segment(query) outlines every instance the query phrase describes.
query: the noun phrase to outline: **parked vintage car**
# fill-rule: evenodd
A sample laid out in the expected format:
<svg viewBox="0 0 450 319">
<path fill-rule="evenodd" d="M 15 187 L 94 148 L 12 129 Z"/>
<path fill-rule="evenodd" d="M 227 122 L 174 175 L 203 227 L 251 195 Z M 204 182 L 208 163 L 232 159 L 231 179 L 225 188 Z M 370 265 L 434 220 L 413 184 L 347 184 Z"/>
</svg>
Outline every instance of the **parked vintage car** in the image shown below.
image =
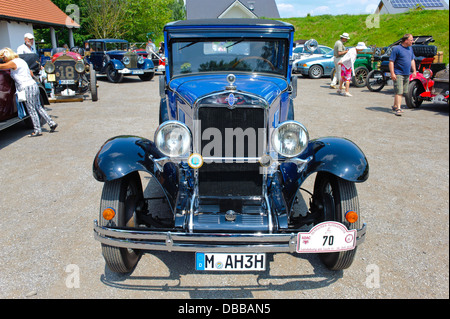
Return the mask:
<svg viewBox="0 0 450 319">
<path fill-rule="evenodd" d="M 11 78 L 9 70 L 0 70 L 0 131 L 23 121 L 28 128 L 33 128 L 32 122 L 30 117 L 23 102 L 18 102 L 16 94 L 15 81 Z M 21 54 L 20 57 L 26 61 L 31 69 L 40 70 L 39 57 L 37 54 Z M 37 82 L 40 92 L 41 105 L 50 105 L 44 86 L 38 80 Z"/>
<path fill-rule="evenodd" d="M 369 48 L 358 53 L 357 57 L 354 64 L 355 74 L 352 78 L 352 84 L 356 87 L 362 87 L 366 86 L 367 81 L 367 77 L 369 73 L 372 69 L 372 62 L 373 52 Z M 331 73 L 330 77 L 333 78 L 335 70 L 334 68 Z"/>
<path fill-rule="evenodd" d="M 294 63 L 307 58 L 319 57 L 332 51 L 333 49 L 329 47 L 321 45 L 318 45 L 316 50 L 312 52 L 307 50 L 304 46 L 297 46 L 293 51 L 293 55 Z"/>
<path fill-rule="evenodd" d="M 408 108 L 419 108 L 424 101 L 442 101 L 449 104 L 449 66 L 448 63 L 446 68 L 437 72 L 434 77 L 432 69 L 426 69 L 422 72 L 417 73 L 416 77 L 410 76 L 409 90 L 405 97 L 405 100 Z"/>
<path fill-rule="evenodd" d="M 294 63 L 293 70 L 294 73 L 299 73 L 304 76 L 309 78 L 316 79 L 320 78 L 324 76 L 330 76 L 334 68 L 333 50 L 328 53 L 317 57 L 313 57 L 300 60 Z"/>
<path fill-rule="evenodd" d="M 143 252 L 151 250 L 196 252 L 195 268 L 200 271 L 262 270 L 267 267 L 266 253 L 317 253 L 328 268 L 336 270 L 348 268 L 354 259 L 357 247 L 365 238 L 366 226 L 361 220 L 356 184 L 367 180 L 369 171 L 368 161 L 358 146 L 346 138 L 327 137 L 310 140 L 307 129 L 293 115 L 293 103 L 297 90 L 297 77 L 290 76 L 294 27 L 284 22 L 254 19 L 216 19 L 212 20 L 188 20 L 169 23 L 164 28 L 166 51 L 169 63 L 165 76 L 160 76 L 160 125 L 156 130 L 153 141 L 144 137 L 121 135 L 107 140 L 93 160 L 93 176 L 103 183 L 99 217 L 94 223 L 95 238 L 101 242 L 103 255 L 109 269 L 115 272 L 131 272 Z M 141 174 L 151 174 L 159 184 L 166 200 L 167 211 L 157 208 L 155 201 L 161 199 L 144 197 Z M 309 207 L 302 211 L 292 209 L 303 183 L 314 172 L 315 182 Z"/>
<path fill-rule="evenodd" d="M 382 90 L 386 84 L 392 85 L 392 83 L 389 67 L 389 58 L 393 48 L 401 43 L 401 38 L 387 47 L 379 48 L 376 49 L 372 61 L 372 71 L 368 73 L 366 84 L 369 90 L 373 92 L 378 92 Z M 416 58 L 415 60 L 417 71 L 422 72 L 426 69 L 431 68 L 435 73 L 445 68 L 445 64 L 441 63 L 433 63 L 435 55 L 437 54 L 437 47 L 429 44 L 435 42 L 432 36 L 413 36 L 414 40 L 414 44 L 412 46 L 413 51 Z"/>
<path fill-rule="evenodd" d="M 56 48 L 52 50 L 51 59 L 43 66 L 46 74 L 46 82 L 50 84 L 50 92 L 51 98 L 77 97 L 82 98 L 86 94 L 90 93 L 92 101 L 98 101 L 98 94 L 96 73 L 92 65 L 87 62 L 79 52 L 68 51 L 63 48 Z M 78 48 L 74 49 L 78 51 Z"/>
<path fill-rule="evenodd" d="M 117 39 L 93 39 L 85 42 L 85 47 L 87 59 L 91 63 L 98 74 L 105 74 L 110 82 L 117 83 L 121 82 L 124 76 L 137 75 L 142 81 L 149 81 L 154 77 L 155 71 L 153 61 L 131 50 L 130 49 L 128 41 Z"/>
</svg>

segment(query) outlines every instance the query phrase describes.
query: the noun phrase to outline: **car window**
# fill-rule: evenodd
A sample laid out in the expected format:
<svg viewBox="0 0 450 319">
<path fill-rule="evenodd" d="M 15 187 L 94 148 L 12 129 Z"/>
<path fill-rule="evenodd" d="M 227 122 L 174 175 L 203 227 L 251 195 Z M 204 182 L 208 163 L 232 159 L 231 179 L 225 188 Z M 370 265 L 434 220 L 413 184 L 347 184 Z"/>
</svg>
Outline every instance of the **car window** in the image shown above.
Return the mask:
<svg viewBox="0 0 450 319">
<path fill-rule="evenodd" d="M 120 50 L 123 51 L 128 50 L 128 43 L 120 42 L 106 42 L 106 51 Z"/>
<path fill-rule="evenodd" d="M 322 47 L 320 48 L 324 55 L 325 54 L 326 54 L 333 50 L 334 49 L 326 47 Z"/>
<path fill-rule="evenodd" d="M 171 46 L 172 58 L 170 58 L 172 74 L 177 75 L 191 73 L 224 71 L 231 72 L 263 72 L 284 75 L 287 67 L 288 44 L 286 40 L 280 39 L 257 40 L 227 39 L 208 39 L 191 41 L 181 40 L 173 42 Z"/>
</svg>

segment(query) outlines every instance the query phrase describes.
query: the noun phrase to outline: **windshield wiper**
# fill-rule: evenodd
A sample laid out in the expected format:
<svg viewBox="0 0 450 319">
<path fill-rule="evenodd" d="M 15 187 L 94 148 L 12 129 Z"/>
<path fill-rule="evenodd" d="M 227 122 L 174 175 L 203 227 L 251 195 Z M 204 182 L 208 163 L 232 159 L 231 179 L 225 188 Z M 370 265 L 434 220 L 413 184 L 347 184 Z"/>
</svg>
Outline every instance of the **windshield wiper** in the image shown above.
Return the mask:
<svg viewBox="0 0 450 319">
<path fill-rule="evenodd" d="M 183 50 L 183 49 L 191 46 L 199 42 L 200 41 L 194 41 L 184 46 L 177 51 L 179 51 Z"/>
<path fill-rule="evenodd" d="M 226 47 L 226 49 L 227 49 L 233 46 L 242 42 L 243 40 L 244 42 L 244 39 L 240 39 L 242 40 L 239 40 L 233 43 Z"/>
</svg>

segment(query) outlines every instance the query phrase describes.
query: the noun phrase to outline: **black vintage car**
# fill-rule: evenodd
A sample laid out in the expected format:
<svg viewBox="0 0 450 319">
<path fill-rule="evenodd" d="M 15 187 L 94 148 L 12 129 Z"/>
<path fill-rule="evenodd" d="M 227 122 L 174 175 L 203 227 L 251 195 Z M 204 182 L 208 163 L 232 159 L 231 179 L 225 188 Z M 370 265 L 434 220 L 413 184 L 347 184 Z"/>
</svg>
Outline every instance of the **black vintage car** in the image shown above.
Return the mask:
<svg viewBox="0 0 450 319">
<path fill-rule="evenodd" d="M 143 81 L 150 81 L 154 76 L 155 72 L 154 65 L 151 59 L 146 58 L 130 49 L 128 41 L 117 39 L 93 39 L 85 42 L 86 57 L 98 74 L 105 74 L 110 82 L 114 83 L 118 83 L 122 81 L 124 76 L 133 76 L 137 75 Z"/>
<path fill-rule="evenodd" d="M 293 101 L 297 90 L 296 77 L 291 76 L 294 27 L 289 24 L 277 21 L 253 19 L 180 20 L 164 26 L 167 66 L 165 76 L 160 76 L 160 124 L 152 140 L 143 137 L 124 135 L 111 138 L 101 147 L 93 162 L 93 176 L 104 184 L 100 204 L 99 218 L 94 223 L 95 238 L 100 241 L 107 266 L 114 272 L 131 272 L 142 253 L 149 250 L 195 252 L 195 267 L 198 271 L 263 270 L 267 264 L 266 253 L 318 253 L 326 266 L 334 271 L 351 266 L 358 245 L 365 240 L 366 224 L 361 221 L 356 184 L 367 180 L 369 172 L 368 161 L 360 148 L 346 138 L 327 137 L 310 140 L 307 130 L 294 115 Z M 154 201 L 159 199 L 144 197 L 140 172 L 153 175 L 165 195 L 167 211 L 160 210 Z M 303 183 L 312 173 L 317 173 L 309 204 L 300 212 L 292 209 Z"/>
</svg>

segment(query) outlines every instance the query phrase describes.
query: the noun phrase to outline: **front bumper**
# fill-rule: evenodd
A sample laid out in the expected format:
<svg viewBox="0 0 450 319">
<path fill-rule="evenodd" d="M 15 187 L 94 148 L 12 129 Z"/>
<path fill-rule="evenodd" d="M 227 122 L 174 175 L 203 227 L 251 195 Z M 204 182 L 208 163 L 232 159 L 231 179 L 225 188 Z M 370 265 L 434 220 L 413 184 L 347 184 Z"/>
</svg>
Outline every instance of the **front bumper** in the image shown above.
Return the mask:
<svg viewBox="0 0 450 319">
<path fill-rule="evenodd" d="M 207 252 L 212 253 L 216 252 L 231 253 L 253 253 L 257 252 L 266 253 L 295 253 L 297 245 L 297 232 L 268 234 L 264 233 L 193 233 L 165 231 L 155 231 L 132 229 L 118 229 L 99 226 L 96 219 L 94 222 L 94 235 L 95 239 L 106 245 L 117 247 L 133 249 L 146 250 L 193 252 Z M 364 242 L 367 228 L 365 222 L 361 229 L 357 230 L 356 246 Z"/>
<path fill-rule="evenodd" d="M 141 75 L 147 73 L 151 73 L 155 71 L 154 69 L 131 69 L 125 68 L 117 71 L 119 72 L 117 73 L 132 75 Z"/>
</svg>

